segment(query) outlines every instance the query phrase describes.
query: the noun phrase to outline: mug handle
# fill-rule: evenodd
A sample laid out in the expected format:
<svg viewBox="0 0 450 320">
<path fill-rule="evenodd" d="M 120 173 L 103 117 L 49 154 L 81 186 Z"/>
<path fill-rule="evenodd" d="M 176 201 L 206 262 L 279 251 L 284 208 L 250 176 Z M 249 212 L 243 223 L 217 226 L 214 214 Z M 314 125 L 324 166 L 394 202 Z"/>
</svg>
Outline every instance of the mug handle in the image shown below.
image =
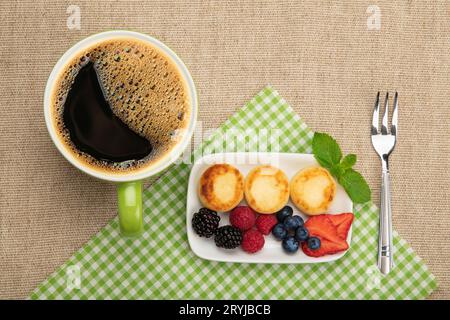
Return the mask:
<svg viewBox="0 0 450 320">
<path fill-rule="evenodd" d="M 118 199 L 119 224 L 121 233 L 123 236 L 132 237 L 140 235 L 143 230 L 142 203 L 142 187 L 143 183 L 141 179 L 140 181 L 121 182 L 117 185 Z"/>
</svg>

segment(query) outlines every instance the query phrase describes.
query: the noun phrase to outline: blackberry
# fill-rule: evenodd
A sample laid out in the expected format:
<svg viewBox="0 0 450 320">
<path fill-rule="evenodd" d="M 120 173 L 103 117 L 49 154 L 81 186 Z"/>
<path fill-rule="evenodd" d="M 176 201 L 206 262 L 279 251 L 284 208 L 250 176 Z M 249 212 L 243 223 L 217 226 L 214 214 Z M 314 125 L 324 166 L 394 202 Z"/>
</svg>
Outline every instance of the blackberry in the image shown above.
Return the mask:
<svg viewBox="0 0 450 320">
<path fill-rule="evenodd" d="M 229 225 L 225 226 L 223 226 L 217 229 L 216 234 L 214 239 L 215 241 L 216 246 L 227 249 L 232 249 L 237 247 L 241 244 L 242 240 L 242 232 L 237 228 L 233 226 Z"/>
<path fill-rule="evenodd" d="M 218 227 L 220 219 L 216 212 L 206 208 L 200 208 L 199 212 L 195 213 L 192 219 L 192 225 L 194 230 L 199 237 L 204 237 L 209 238 L 214 235 Z"/>
</svg>

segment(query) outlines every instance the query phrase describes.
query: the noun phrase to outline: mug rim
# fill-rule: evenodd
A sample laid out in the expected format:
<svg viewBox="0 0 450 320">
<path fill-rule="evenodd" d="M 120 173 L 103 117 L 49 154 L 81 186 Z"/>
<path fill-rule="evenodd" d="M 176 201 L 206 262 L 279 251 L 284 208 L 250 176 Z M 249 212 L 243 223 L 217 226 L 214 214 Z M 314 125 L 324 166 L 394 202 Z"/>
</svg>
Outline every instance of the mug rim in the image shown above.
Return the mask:
<svg viewBox="0 0 450 320">
<path fill-rule="evenodd" d="M 175 162 L 190 143 L 195 128 L 198 111 L 198 101 L 196 88 L 191 75 L 183 62 L 172 49 L 157 39 L 145 34 L 138 32 L 126 30 L 114 30 L 97 33 L 89 36 L 79 41 L 66 51 L 59 59 L 53 68 L 48 78 L 45 90 L 44 99 L 44 113 L 46 125 L 51 138 L 53 142 L 61 154 L 74 166 L 83 172 L 89 175 L 102 180 L 114 182 L 123 182 L 141 180 L 152 176 L 162 171 Z M 165 155 L 154 164 L 140 170 L 127 172 L 111 172 L 97 170 L 89 167 L 75 157 L 68 149 L 58 136 L 52 120 L 51 107 L 51 96 L 54 85 L 62 69 L 73 56 L 84 48 L 87 48 L 98 42 L 111 39 L 119 38 L 121 37 L 131 37 L 151 44 L 159 49 L 171 59 L 180 73 L 189 92 L 190 106 L 191 106 L 189 123 L 181 141 L 174 146 L 170 152 Z"/>
</svg>

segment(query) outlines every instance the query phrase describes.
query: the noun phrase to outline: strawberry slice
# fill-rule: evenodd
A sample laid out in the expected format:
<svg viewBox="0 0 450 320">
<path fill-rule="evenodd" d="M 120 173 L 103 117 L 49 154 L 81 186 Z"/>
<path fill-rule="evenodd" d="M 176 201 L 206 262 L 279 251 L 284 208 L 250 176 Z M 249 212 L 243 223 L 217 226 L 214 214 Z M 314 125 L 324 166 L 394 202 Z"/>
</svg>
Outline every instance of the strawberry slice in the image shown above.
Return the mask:
<svg viewBox="0 0 450 320">
<path fill-rule="evenodd" d="M 305 254 L 312 257 L 320 257 L 325 255 L 334 254 L 348 249 L 348 245 L 346 241 L 340 242 L 338 243 L 332 242 L 326 239 L 319 237 L 321 241 L 321 245 L 319 249 L 315 250 L 313 250 L 309 249 L 306 242 L 302 242 L 302 249 Z"/>
<path fill-rule="evenodd" d="M 322 214 L 320 215 L 312 216 L 306 221 L 305 226 L 308 229 L 310 236 L 317 236 L 328 240 L 332 242 L 336 242 L 338 243 L 342 241 L 342 238 L 337 234 L 337 229 L 330 219 L 328 214 Z"/>
<path fill-rule="evenodd" d="M 332 222 L 331 215 L 323 214 L 311 217 L 306 221 L 305 226 L 308 230 L 310 236 L 318 237 L 321 241 L 321 245 L 319 249 L 315 250 L 309 249 L 306 242 L 302 242 L 302 248 L 305 254 L 309 256 L 316 257 L 323 256 L 329 254 L 334 254 L 348 249 L 348 245 L 345 239 L 341 237 L 338 233 L 338 227 Z M 343 222 L 339 226 L 343 224 L 342 231 L 347 224 Z M 343 219 L 342 217 L 342 221 L 347 221 L 349 218 Z"/>
<path fill-rule="evenodd" d="M 354 217 L 355 216 L 351 213 L 341 213 L 343 214 L 329 215 L 330 219 L 337 229 L 337 232 L 339 236 L 343 239 L 347 239 L 347 237 L 348 233 L 353 221 Z"/>
</svg>

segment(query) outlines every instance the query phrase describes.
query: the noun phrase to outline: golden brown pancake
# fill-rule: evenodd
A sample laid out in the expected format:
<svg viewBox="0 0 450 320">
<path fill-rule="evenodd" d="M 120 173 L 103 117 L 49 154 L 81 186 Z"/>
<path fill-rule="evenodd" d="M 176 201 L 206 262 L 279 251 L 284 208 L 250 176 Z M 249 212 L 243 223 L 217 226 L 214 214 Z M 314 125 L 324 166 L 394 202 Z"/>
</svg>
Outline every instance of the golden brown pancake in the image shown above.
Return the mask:
<svg viewBox="0 0 450 320">
<path fill-rule="evenodd" d="M 285 206 L 289 198 L 289 182 L 287 176 L 279 169 L 269 165 L 262 165 L 254 168 L 250 171 L 246 178 L 244 187 L 245 197 L 249 206 L 257 212 L 265 214 L 275 213 Z"/>
<path fill-rule="evenodd" d="M 318 215 L 326 212 L 334 199 L 336 191 L 336 184 L 332 176 L 326 169 L 319 167 L 309 167 L 298 172 L 292 179 L 290 183 L 290 194 L 292 202 L 296 205 L 299 210 L 309 215 Z"/>
<path fill-rule="evenodd" d="M 238 169 L 228 164 L 216 164 L 209 167 L 201 176 L 199 184 L 198 193 L 200 200 L 205 207 L 212 210 L 224 212 L 229 211 L 238 205 L 243 198 L 243 177 Z"/>
</svg>

